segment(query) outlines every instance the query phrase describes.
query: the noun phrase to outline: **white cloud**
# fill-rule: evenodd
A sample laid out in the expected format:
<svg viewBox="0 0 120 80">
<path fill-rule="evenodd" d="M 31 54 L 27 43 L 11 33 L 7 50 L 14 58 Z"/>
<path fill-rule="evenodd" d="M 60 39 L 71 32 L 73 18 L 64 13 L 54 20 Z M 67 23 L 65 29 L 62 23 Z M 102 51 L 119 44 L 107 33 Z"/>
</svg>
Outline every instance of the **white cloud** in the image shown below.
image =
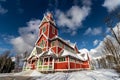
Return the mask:
<svg viewBox="0 0 120 80">
<path fill-rule="evenodd" d="M 98 45 L 98 44 L 100 41 L 96 39 L 96 40 L 93 41 L 93 45 L 95 46 Z"/>
<path fill-rule="evenodd" d="M 90 0 L 83 0 L 82 3 L 83 5 L 88 6 L 92 5 L 92 1 Z"/>
<path fill-rule="evenodd" d="M 8 12 L 8 10 L 4 8 L 0 5 L 0 14 L 4 14 Z"/>
<path fill-rule="evenodd" d="M 90 12 L 91 7 L 90 9 L 91 2 L 89 1 L 91 0 L 86 0 L 86 3 L 84 0 L 83 6 L 81 8 L 78 6 L 72 6 L 67 12 L 63 12 L 60 10 L 56 10 L 55 14 L 57 25 L 58 23 L 58 26 L 65 28 L 63 29 L 67 28 L 71 31 L 69 32 L 75 31 L 79 28 L 81 27 L 83 19 L 84 21 L 85 19 L 89 14 Z"/>
<path fill-rule="evenodd" d="M 107 8 L 108 12 L 110 12 L 114 10 L 119 6 L 120 6 L 120 0 L 105 0 L 102 6 Z"/>
<path fill-rule="evenodd" d="M 35 41 L 37 40 L 39 28 L 40 20 L 32 20 L 28 22 L 26 27 L 20 27 L 19 30 L 20 36 L 13 38 L 11 38 L 10 42 L 13 46 L 14 47 L 14 51 L 17 53 L 22 53 L 26 51 L 31 52 L 32 48 L 33 49 Z"/>
<path fill-rule="evenodd" d="M 93 28 L 93 29 L 89 27 L 85 32 L 84 35 L 90 35 L 88 34 L 95 35 L 100 35 L 102 32 L 102 28 L 101 27 Z"/>
<path fill-rule="evenodd" d="M 92 29 L 90 28 L 89 28 L 85 31 L 84 35 L 89 35 L 87 34 L 92 33 Z"/>
</svg>

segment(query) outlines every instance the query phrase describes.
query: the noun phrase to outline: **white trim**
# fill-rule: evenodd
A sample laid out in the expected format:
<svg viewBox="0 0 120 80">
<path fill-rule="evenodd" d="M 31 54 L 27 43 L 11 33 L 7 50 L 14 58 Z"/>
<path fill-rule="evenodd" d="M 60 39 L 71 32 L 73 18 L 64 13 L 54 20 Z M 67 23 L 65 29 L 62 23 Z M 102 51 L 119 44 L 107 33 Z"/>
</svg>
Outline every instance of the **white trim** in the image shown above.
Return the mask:
<svg viewBox="0 0 120 80">
<path fill-rule="evenodd" d="M 44 17 L 47 21 L 48 23 L 49 21 L 46 17 L 44 13 L 44 16 L 39 26 L 40 27 L 42 25 Z"/>
<path fill-rule="evenodd" d="M 68 55 L 68 69 L 70 69 L 70 59 Z"/>
</svg>

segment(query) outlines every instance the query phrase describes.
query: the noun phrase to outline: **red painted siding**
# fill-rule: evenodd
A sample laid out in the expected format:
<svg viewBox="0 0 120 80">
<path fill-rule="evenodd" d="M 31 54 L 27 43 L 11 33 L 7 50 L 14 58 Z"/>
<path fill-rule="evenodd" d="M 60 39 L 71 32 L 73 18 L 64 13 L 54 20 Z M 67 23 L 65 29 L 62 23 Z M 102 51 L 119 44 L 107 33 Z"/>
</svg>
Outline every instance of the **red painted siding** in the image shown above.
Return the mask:
<svg viewBox="0 0 120 80">
<path fill-rule="evenodd" d="M 83 61 L 82 68 L 89 68 L 89 63 L 90 62 L 86 61 L 84 63 Z"/>
<path fill-rule="evenodd" d="M 61 63 L 57 62 L 59 63 L 55 63 L 54 67 L 56 68 L 54 69 L 68 69 L 68 62 L 59 62 Z"/>
<path fill-rule="evenodd" d="M 58 55 L 62 50 L 62 48 L 58 47 Z"/>
<path fill-rule="evenodd" d="M 70 69 L 74 69 L 75 67 L 75 63 L 74 62 L 70 62 Z"/>
<path fill-rule="evenodd" d="M 50 25 L 52 26 L 49 26 L 49 32 L 50 30 L 49 34 L 49 38 L 51 38 L 55 37 L 58 33 L 57 34 L 57 30 L 54 26 Z M 52 32 L 53 27 L 55 29 L 55 33 Z"/>
<path fill-rule="evenodd" d="M 48 28 L 49 30 L 48 25 L 50 23 L 47 22 L 45 22 L 41 25 L 40 30 L 40 34 L 39 35 L 43 34 L 42 33 L 42 28 L 45 27 L 46 27 L 46 31 L 44 33 L 47 37 L 48 35 L 48 30 L 49 32 Z"/>
<path fill-rule="evenodd" d="M 76 68 L 81 68 L 81 65 L 78 63 L 76 63 Z"/>
<path fill-rule="evenodd" d="M 56 50 L 57 47 L 53 47 L 51 48 L 54 53 L 58 52 L 57 51 L 57 48 Z"/>
</svg>

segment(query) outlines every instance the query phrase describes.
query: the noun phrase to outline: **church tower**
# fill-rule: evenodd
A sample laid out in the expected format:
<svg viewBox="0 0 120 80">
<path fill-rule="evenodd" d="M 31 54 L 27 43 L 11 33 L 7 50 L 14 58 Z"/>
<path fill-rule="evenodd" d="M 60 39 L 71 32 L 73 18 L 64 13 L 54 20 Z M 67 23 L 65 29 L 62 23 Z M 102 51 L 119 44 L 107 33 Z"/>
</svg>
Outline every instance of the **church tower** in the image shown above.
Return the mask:
<svg viewBox="0 0 120 80">
<path fill-rule="evenodd" d="M 40 24 L 39 29 L 39 37 L 35 45 L 41 47 L 42 50 L 43 48 L 43 51 L 47 51 L 49 49 L 50 45 L 50 40 L 54 38 L 58 35 L 58 30 L 55 23 L 53 19 L 53 15 L 50 13 L 46 13 L 43 18 Z"/>
</svg>

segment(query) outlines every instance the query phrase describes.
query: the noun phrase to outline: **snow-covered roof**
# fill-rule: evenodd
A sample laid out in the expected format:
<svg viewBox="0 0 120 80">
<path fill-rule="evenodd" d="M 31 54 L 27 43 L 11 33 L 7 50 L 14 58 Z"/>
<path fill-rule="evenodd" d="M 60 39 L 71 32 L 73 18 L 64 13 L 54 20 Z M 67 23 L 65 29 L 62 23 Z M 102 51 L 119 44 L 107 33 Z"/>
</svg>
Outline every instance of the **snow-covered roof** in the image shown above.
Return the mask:
<svg viewBox="0 0 120 80">
<path fill-rule="evenodd" d="M 78 51 L 81 53 L 76 55 L 78 55 L 80 58 L 81 56 L 84 61 L 88 60 L 89 52 L 87 49 L 82 49 Z"/>
<path fill-rule="evenodd" d="M 48 51 L 43 51 L 40 55 L 39 53 L 38 57 L 45 56 L 47 56 L 52 55 L 50 56 L 55 56 L 55 55 L 51 50 L 50 48 Z"/>
<path fill-rule="evenodd" d="M 86 52 L 82 53 L 84 52 L 77 54 L 78 53 L 73 53 L 65 49 L 64 49 L 62 54 L 60 55 L 63 56 L 71 56 L 83 61 L 87 61 L 88 59 L 88 53 Z"/>
<path fill-rule="evenodd" d="M 68 56 L 68 55 L 73 57 L 78 58 L 76 54 L 77 53 L 73 53 L 65 49 L 64 49 L 62 54 L 60 55 L 63 56 Z"/>
<path fill-rule="evenodd" d="M 65 40 L 62 38 L 58 36 L 56 36 L 51 40 L 58 39 L 62 41 L 68 45 L 73 48 L 75 47 L 76 43 L 69 42 L 71 41 L 69 40 Z"/>
</svg>

